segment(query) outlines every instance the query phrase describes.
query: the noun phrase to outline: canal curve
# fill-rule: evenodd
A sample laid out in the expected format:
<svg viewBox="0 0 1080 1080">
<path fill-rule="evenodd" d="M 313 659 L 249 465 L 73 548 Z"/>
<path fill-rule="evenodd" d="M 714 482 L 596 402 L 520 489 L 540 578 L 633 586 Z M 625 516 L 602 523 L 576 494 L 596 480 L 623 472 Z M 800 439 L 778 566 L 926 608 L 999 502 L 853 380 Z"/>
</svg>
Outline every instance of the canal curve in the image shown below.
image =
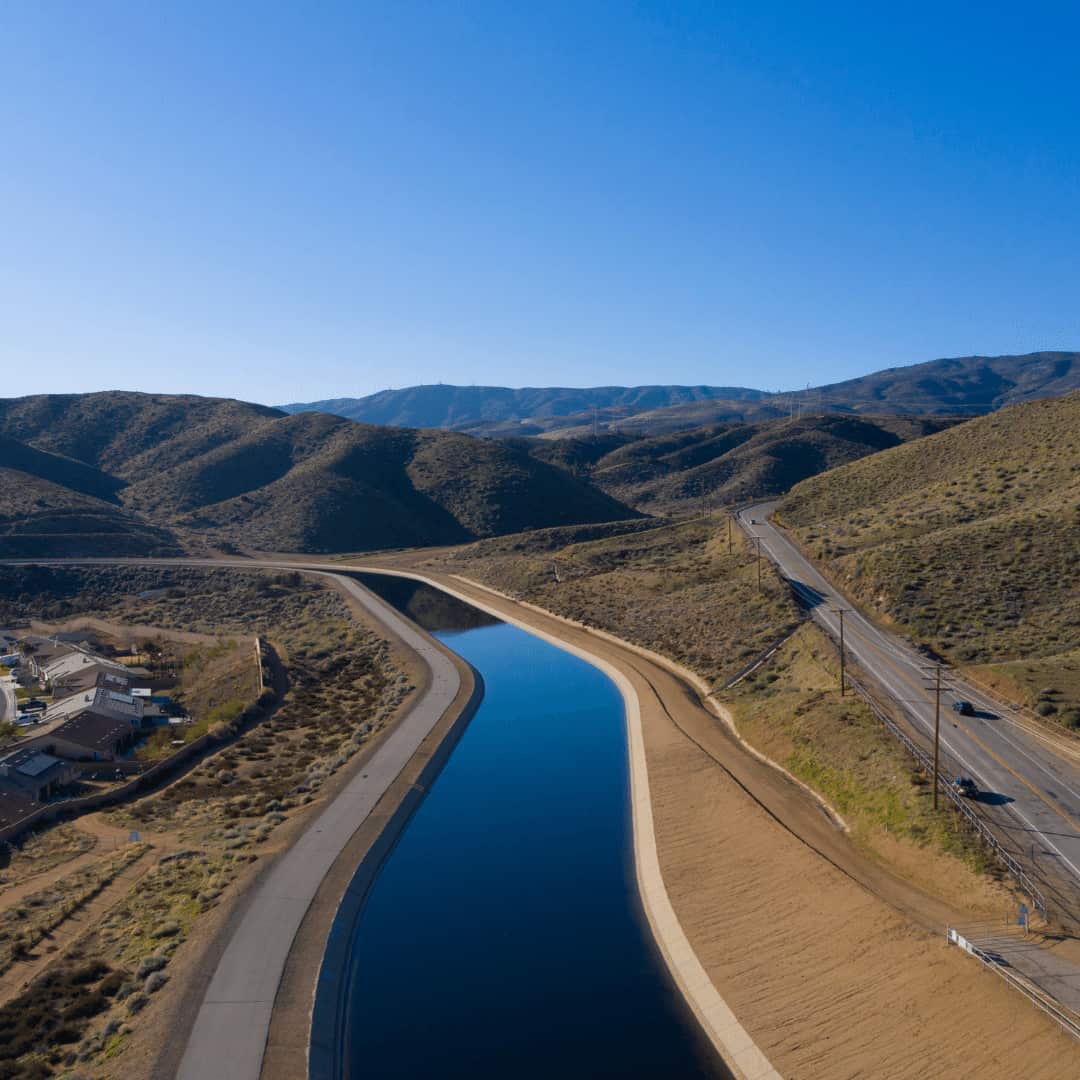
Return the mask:
<svg viewBox="0 0 1080 1080">
<path fill-rule="evenodd" d="M 484 681 L 483 699 L 443 768 L 381 867 L 347 933 L 331 932 L 332 947 L 346 950 L 341 979 L 317 988 L 315 1020 L 334 1014 L 340 1029 L 333 1074 L 344 1078 L 467 1077 L 695 1078 L 728 1076 L 666 971 L 641 911 L 634 874 L 624 700 L 609 678 L 583 659 L 412 579 L 363 574 L 361 582 L 423 626 L 474 667 Z"/>
</svg>

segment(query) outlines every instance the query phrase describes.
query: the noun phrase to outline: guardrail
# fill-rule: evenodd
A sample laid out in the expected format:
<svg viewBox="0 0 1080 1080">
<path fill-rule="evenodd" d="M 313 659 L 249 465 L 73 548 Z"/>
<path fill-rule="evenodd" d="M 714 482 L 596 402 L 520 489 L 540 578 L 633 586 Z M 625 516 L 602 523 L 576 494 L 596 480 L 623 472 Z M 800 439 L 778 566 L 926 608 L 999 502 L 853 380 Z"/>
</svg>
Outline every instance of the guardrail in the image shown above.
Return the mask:
<svg viewBox="0 0 1080 1080">
<path fill-rule="evenodd" d="M 971 809 L 964 798 L 944 778 L 939 771 L 938 786 L 993 854 L 1029 896 L 1034 906 L 1045 918 L 1047 914 L 1045 897 L 1031 876 L 1023 867 L 1003 846 L 983 819 Z M 909 737 L 880 704 L 869 689 L 848 671 L 847 679 L 886 728 L 914 758 L 921 769 L 929 776 L 933 777 L 933 766 L 931 757 Z M 799 593 L 800 584 L 792 580 L 781 568 L 777 567 L 779 575 L 791 588 L 797 600 L 805 603 L 807 598 Z M 819 626 L 834 643 L 838 644 L 830 628 L 823 622 Z"/>
<path fill-rule="evenodd" d="M 1080 1024 L 1055 1004 L 1053 1000 L 1034 991 L 1025 981 L 1018 978 L 1009 971 L 992 955 L 970 941 L 955 928 L 946 926 L 947 943 L 956 945 L 979 960 L 1024 996 L 1039 1009 L 1049 1016 L 1068 1034 L 1080 1041 Z"/>
<path fill-rule="evenodd" d="M 1001 844 L 982 818 L 974 812 L 963 797 L 944 779 L 939 770 L 938 781 L 939 789 L 946 795 L 999 861 L 1030 897 L 1035 908 L 1046 918 L 1047 913 L 1045 897 L 1032 878 L 1022 866 Z M 880 705 L 865 685 L 849 674 L 848 681 L 866 702 L 879 720 L 886 728 L 908 751 L 927 775 L 933 777 L 933 763 L 929 754 L 915 743 Z"/>
</svg>

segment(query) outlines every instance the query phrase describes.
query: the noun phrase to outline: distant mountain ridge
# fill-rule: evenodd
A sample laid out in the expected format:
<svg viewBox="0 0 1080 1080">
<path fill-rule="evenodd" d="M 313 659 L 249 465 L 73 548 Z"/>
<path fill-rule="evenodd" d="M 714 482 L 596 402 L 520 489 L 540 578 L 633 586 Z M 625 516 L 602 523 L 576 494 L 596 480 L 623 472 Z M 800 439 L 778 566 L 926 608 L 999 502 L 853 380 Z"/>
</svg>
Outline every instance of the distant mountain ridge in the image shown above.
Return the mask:
<svg viewBox="0 0 1080 1080">
<path fill-rule="evenodd" d="M 285 412 L 323 411 L 373 423 L 419 427 L 440 427 L 486 436 L 530 435 L 567 436 L 587 434 L 595 425 L 604 430 L 651 435 L 728 422 L 756 422 L 793 414 L 830 412 L 872 415 L 976 415 L 1028 400 L 1056 396 L 1080 388 L 1080 352 L 1041 352 L 1014 356 L 948 358 L 878 371 L 861 377 L 804 391 L 776 394 L 743 387 L 677 386 L 604 387 L 586 389 L 425 386 L 383 391 L 363 398 L 345 398 L 282 406 Z"/>
<path fill-rule="evenodd" d="M 364 422 L 396 426 L 445 428 L 465 430 L 473 426 L 507 425 L 508 433 L 531 434 L 535 431 L 514 430 L 516 421 L 557 420 L 597 409 L 643 411 L 678 404 L 713 400 L 756 401 L 765 396 L 762 391 L 739 387 L 685 386 L 651 386 L 575 388 L 517 388 L 437 384 L 382 391 L 364 398 L 344 398 L 279 406 L 286 413 L 327 412 Z"/>
</svg>

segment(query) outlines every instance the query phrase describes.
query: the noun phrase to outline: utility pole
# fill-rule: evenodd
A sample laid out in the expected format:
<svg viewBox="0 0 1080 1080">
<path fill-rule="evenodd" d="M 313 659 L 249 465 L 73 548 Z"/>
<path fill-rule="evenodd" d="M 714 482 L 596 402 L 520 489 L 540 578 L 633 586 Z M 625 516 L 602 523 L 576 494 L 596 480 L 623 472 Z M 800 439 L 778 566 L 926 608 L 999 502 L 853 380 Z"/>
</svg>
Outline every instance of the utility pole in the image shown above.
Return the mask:
<svg viewBox="0 0 1080 1080">
<path fill-rule="evenodd" d="M 701 508 L 701 518 L 707 519 L 706 493 L 704 480 L 699 480 L 699 489 Z"/>
<path fill-rule="evenodd" d="M 937 663 L 935 670 L 935 708 L 934 741 L 933 786 L 933 808 L 936 812 L 938 808 L 939 749 L 941 692 L 941 664 Z"/>
<path fill-rule="evenodd" d="M 732 528 L 733 520 L 733 515 L 730 511 L 727 516 L 727 538 L 728 554 L 732 554 L 733 548 Z"/>
<path fill-rule="evenodd" d="M 845 665 L 845 648 L 844 625 L 844 615 L 852 609 L 836 608 L 832 610 L 839 616 L 840 656 L 840 693 L 842 698 L 845 694 L 846 690 Z"/>
<path fill-rule="evenodd" d="M 938 789 L 939 776 L 940 720 L 943 666 L 939 661 L 935 666 L 933 674 L 934 680 L 931 688 L 934 694 L 935 702 L 934 727 L 933 776 L 933 809 L 938 810 L 939 796 Z"/>
<path fill-rule="evenodd" d="M 762 591 L 761 555 L 761 537 L 754 536 L 749 539 L 755 544 L 756 552 L 757 582 L 758 592 Z"/>
</svg>

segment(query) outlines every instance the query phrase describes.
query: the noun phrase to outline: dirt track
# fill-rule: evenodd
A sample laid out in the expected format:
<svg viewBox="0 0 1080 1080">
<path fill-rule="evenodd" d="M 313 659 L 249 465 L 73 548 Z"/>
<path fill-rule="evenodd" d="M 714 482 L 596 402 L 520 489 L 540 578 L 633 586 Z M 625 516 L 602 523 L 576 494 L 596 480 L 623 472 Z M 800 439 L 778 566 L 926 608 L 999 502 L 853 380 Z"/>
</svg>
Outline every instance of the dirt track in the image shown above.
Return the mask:
<svg viewBox="0 0 1080 1080">
<path fill-rule="evenodd" d="M 863 857 L 804 790 L 745 751 L 706 708 L 690 683 L 639 653 L 457 578 L 442 577 L 450 586 L 604 658 L 627 675 L 639 695 L 662 872 L 680 923 L 715 985 L 759 1046 L 786 1077 L 902 1077 L 964 1074 L 1003 1078 L 1080 1076 L 1080 1048 L 988 971 L 943 942 L 945 923 L 970 921 L 971 913 L 943 904 Z"/>
</svg>

